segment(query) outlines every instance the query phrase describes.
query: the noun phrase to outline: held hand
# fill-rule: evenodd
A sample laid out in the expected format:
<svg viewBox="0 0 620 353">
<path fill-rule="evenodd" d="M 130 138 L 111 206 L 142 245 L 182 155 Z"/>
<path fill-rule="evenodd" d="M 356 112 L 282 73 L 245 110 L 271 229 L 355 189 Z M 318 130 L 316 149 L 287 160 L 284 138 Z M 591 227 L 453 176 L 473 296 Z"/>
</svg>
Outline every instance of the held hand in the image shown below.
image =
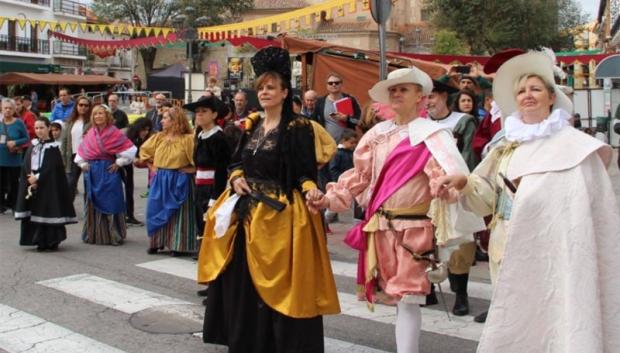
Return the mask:
<svg viewBox="0 0 620 353">
<path fill-rule="evenodd" d="M 317 213 L 321 210 L 327 208 L 329 205 L 329 201 L 322 192 L 318 189 L 312 189 L 306 193 L 306 203 L 309 210 L 313 213 Z"/>
<path fill-rule="evenodd" d="M 30 185 L 32 185 L 36 184 L 38 179 L 34 176 L 35 175 L 31 173 L 31 175 L 30 173 L 27 180 Z"/>
<path fill-rule="evenodd" d="M 467 176 L 463 175 L 446 175 L 438 178 L 433 182 L 431 184 L 431 195 L 434 197 L 438 197 L 444 199 L 449 196 L 449 190 L 453 188 L 457 191 L 461 191 L 465 187 L 467 183 Z"/>
<path fill-rule="evenodd" d="M 333 117 L 339 121 L 346 121 L 348 117 L 346 117 L 348 116 L 339 112 L 336 112 Z"/>
<path fill-rule="evenodd" d="M 251 192 L 252 191 L 248 184 L 247 183 L 244 177 L 240 177 L 235 179 L 232 183 L 233 190 L 238 194 L 241 195 L 245 195 Z"/>
<path fill-rule="evenodd" d="M 120 167 L 120 166 L 115 163 L 113 163 L 106 169 L 111 173 L 113 173 L 117 171 Z"/>
<path fill-rule="evenodd" d="M 80 167 L 84 172 L 89 171 L 90 168 L 88 163 L 85 163 L 80 166 Z"/>
<path fill-rule="evenodd" d="M 9 142 L 8 140 L 6 144 L 8 148 L 13 148 L 17 145 L 16 144 L 14 140 L 10 140 Z"/>
</svg>

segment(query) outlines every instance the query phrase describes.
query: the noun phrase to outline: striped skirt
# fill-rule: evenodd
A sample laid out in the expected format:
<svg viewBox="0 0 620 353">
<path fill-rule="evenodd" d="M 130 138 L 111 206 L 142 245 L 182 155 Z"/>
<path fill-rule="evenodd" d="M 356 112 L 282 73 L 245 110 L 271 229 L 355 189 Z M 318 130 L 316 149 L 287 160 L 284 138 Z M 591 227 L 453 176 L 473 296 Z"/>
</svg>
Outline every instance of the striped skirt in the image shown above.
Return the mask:
<svg viewBox="0 0 620 353">
<path fill-rule="evenodd" d="M 153 249 L 162 249 L 167 248 L 171 251 L 183 253 L 193 253 L 198 252 L 196 234 L 194 200 L 194 188 L 193 183 L 190 183 L 190 188 L 188 197 L 178 210 L 173 214 L 166 225 L 149 235 L 150 241 L 149 247 Z"/>
<path fill-rule="evenodd" d="M 126 230 L 125 213 L 109 214 L 105 214 L 98 211 L 94 206 L 91 200 L 87 198 L 85 208 L 85 218 L 82 235 L 82 238 L 85 243 L 101 245 L 120 245 L 126 237 Z"/>
</svg>

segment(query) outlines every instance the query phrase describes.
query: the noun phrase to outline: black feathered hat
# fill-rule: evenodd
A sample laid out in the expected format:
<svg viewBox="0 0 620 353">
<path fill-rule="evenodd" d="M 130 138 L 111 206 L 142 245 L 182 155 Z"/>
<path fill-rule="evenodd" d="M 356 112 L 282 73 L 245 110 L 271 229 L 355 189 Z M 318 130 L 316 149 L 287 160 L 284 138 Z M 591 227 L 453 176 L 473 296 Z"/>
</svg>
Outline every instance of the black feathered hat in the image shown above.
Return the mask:
<svg viewBox="0 0 620 353">
<path fill-rule="evenodd" d="M 251 59 L 252 66 L 257 77 L 266 72 L 276 72 L 282 75 L 285 81 L 290 82 L 292 76 L 291 71 L 290 53 L 285 49 L 277 47 L 266 47 L 257 52 Z"/>
</svg>

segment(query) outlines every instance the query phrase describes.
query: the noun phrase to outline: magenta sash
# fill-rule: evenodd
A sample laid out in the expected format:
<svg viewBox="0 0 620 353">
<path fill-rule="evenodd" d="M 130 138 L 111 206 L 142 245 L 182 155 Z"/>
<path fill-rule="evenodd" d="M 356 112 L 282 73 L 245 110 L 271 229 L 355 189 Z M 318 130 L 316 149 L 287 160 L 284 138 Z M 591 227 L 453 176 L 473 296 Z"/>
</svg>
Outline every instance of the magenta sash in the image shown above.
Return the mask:
<svg viewBox="0 0 620 353">
<path fill-rule="evenodd" d="M 399 144 L 390 154 L 381 170 L 374 187 L 369 204 L 365 212 L 365 216 L 363 221 L 359 223 L 348 232 L 344 240 L 346 244 L 353 248 L 361 251 L 365 251 L 367 247 L 367 238 L 364 233 L 363 229 L 372 217 L 379 209 L 384 202 L 407 182 L 422 171 L 431 156 L 430 152 L 423 142 L 415 146 L 411 146 L 409 138 L 405 138 Z"/>
<path fill-rule="evenodd" d="M 133 143 L 117 128 L 111 124 L 101 129 L 101 130 L 95 127 L 91 127 L 83 138 L 78 150 L 79 155 L 86 160 L 114 160 L 116 154 L 120 153 L 132 147 Z"/>
</svg>

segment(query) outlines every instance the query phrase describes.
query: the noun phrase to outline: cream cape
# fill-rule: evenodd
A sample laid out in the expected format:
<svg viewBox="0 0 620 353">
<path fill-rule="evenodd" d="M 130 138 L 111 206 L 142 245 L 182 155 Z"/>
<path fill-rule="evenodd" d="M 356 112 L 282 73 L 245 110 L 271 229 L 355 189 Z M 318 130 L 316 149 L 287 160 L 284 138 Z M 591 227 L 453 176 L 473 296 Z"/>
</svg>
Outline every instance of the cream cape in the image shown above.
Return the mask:
<svg viewBox="0 0 620 353">
<path fill-rule="evenodd" d="M 436 229 L 436 238 L 439 245 L 452 247 L 464 243 L 473 241 L 473 233 L 486 228 L 482 218 L 466 210 L 458 203 L 451 203 L 438 199 L 433 199 L 428 215 L 432 219 Z M 409 136 L 411 145 L 414 146 L 424 141 L 434 158 L 448 175 L 459 174 L 469 175 L 469 170 L 458 149 L 451 132 L 441 125 L 429 119 L 418 118 L 409 123 Z M 441 258 L 449 258 L 449 253 L 441 254 Z"/>
<path fill-rule="evenodd" d="M 620 352 L 620 274 L 620 217 L 614 192 L 605 168 L 610 151 L 610 147 L 570 127 L 566 127 L 549 137 L 522 144 L 514 153 L 508 169 L 508 178 L 520 181 L 507 231 L 508 235 L 505 251 L 486 324 L 478 348 L 478 353 L 544 353 Z"/>
</svg>

